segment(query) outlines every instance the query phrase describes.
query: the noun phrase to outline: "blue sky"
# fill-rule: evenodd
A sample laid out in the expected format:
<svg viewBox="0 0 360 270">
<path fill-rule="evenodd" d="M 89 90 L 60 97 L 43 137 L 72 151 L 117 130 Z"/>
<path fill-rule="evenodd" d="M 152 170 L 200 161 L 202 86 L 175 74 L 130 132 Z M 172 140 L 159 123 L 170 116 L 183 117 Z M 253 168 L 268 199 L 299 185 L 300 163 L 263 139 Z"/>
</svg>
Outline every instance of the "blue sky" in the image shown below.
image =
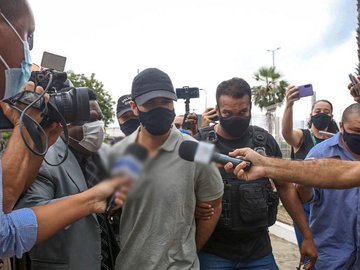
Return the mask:
<svg viewBox="0 0 360 270">
<path fill-rule="evenodd" d="M 272 64 L 271 54 L 265 50 L 282 47 L 275 55 L 275 64 L 289 82 L 298 85 L 312 83 L 318 98 L 326 98 L 333 102 L 335 107 L 335 118 L 339 119 L 343 109 L 353 101 L 347 93 L 348 73 L 354 71 L 357 60 L 355 33 L 356 23 L 356 0 L 348 0 L 289 1 L 283 0 L 184 0 L 122 1 L 108 0 L 104 1 L 86 0 L 39 1 L 30 1 L 36 18 L 35 46 L 32 54 L 34 62 L 40 63 L 43 51 L 48 51 L 68 57 L 66 68 L 79 73 L 95 73 L 116 100 L 119 96 L 130 92 L 131 82 L 137 71 L 150 67 L 158 67 L 168 73 L 176 87 L 195 86 L 206 89 L 208 94 L 208 105 L 215 105 L 215 89 L 221 81 L 234 77 L 243 77 L 253 86 L 253 74 L 260 66 Z M 310 111 L 310 97 L 296 103 L 294 115 L 295 119 L 305 119 Z M 198 113 L 203 110 L 205 104 L 203 95 L 199 100 L 192 102 L 192 106 Z M 177 113 L 183 113 L 183 102 L 181 100 L 176 106 Z M 278 108 L 278 115 L 282 115 L 282 109 Z M 255 110 L 254 114 L 261 114 L 260 110 Z"/>
</svg>

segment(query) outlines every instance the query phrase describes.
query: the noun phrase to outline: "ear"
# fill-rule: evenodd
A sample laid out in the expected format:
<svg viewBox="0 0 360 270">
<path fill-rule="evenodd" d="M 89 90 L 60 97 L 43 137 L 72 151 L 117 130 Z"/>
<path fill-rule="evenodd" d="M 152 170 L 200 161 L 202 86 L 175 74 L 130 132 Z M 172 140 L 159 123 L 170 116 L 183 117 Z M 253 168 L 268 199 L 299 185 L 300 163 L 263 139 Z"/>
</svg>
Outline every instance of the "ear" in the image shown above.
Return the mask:
<svg viewBox="0 0 360 270">
<path fill-rule="evenodd" d="M 129 103 L 133 112 L 136 117 L 139 117 L 139 111 L 137 106 L 135 102 L 134 101 L 130 101 Z"/>
</svg>

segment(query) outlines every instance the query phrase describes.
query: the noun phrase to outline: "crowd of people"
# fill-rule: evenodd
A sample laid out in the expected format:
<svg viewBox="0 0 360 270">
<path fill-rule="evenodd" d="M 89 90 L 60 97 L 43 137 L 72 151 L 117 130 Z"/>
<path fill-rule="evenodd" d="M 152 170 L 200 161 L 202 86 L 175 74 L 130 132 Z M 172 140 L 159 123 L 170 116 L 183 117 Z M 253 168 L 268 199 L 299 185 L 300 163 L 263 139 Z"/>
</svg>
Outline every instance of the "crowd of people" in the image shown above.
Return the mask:
<svg viewBox="0 0 360 270">
<path fill-rule="evenodd" d="M 110 146 L 104 142 L 104 127 L 103 116 L 95 92 L 88 88 L 90 117 L 86 123 L 67 125 L 66 135 L 61 124 L 54 122 L 44 128 L 50 146 L 45 156 L 33 154 L 23 139 L 33 140 L 31 134 L 21 125 L 20 117 L 25 105 L 20 102 L 12 104 L 2 101 L 24 90 L 30 98 L 44 97 L 40 100 L 45 105 L 50 98 L 43 88 L 28 81 L 31 73 L 30 51 L 33 45 L 34 19 L 27 0 L 0 0 L 0 91 L 1 121 L 8 119 L 13 125 L 12 135 L 1 158 L 0 175 L 0 269 L 68 270 L 169 269 L 279 269 L 273 254 L 268 228 L 276 222 L 279 199 L 294 222 L 300 253 L 300 266 L 305 269 L 360 269 L 360 167 L 360 99 L 351 83 L 348 87 L 356 102 L 344 109 L 339 128 L 333 118 L 333 106 L 329 100 L 319 100 L 314 103 L 309 115 L 309 129 L 294 129 L 293 124 L 293 104 L 300 98 L 297 86 L 288 87 L 282 125 L 283 137 L 292 148 L 292 160 L 284 160 L 277 141 L 265 129 L 251 124 L 252 100 L 251 87 L 245 80 L 237 77 L 220 82 L 216 90 L 216 106 L 205 110 L 200 120 L 196 114 L 175 115 L 174 105 L 177 99 L 170 76 L 157 68 L 147 68 L 134 77 L 130 93 L 118 99 L 116 114 L 120 128 L 125 136 Z M 250 169 L 244 161 L 236 166 L 230 162 L 225 165 L 190 162 L 179 157 L 179 146 L 186 141 L 198 141 L 213 145 L 219 153 L 251 161 Z M 126 155 L 128 148 L 135 143 L 147 150 L 148 156 L 138 177 L 110 174 L 109 169 L 117 157 Z M 44 116 L 38 106 L 25 113 L 40 124 Z M 114 208 L 109 214 L 107 209 L 113 198 Z"/>
</svg>

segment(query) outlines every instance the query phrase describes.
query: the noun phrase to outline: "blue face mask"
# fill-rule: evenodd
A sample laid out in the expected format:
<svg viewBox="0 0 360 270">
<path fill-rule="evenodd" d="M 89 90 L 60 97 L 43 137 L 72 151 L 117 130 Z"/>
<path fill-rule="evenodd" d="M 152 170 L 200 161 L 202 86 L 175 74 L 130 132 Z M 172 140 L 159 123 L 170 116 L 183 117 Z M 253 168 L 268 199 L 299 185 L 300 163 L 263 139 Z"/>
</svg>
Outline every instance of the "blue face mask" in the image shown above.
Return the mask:
<svg viewBox="0 0 360 270">
<path fill-rule="evenodd" d="M 21 64 L 21 68 L 11 68 L 0 54 L 0 59 L 6 67 L 5 74 L 5 90 L 4 95 L 1 99 L 6 99 L 15 95 L 23 88 L 30 78 L 32 65 L 31 61 L 30 50 L 29 45 L 27 41 L 23 41 L 18 33 L 11 23 L 7 20 L 5 16 L 0 12 L 0 14 L 17 35 L 23 44 L 24 52 L 24 58 Z"/>
</svg>

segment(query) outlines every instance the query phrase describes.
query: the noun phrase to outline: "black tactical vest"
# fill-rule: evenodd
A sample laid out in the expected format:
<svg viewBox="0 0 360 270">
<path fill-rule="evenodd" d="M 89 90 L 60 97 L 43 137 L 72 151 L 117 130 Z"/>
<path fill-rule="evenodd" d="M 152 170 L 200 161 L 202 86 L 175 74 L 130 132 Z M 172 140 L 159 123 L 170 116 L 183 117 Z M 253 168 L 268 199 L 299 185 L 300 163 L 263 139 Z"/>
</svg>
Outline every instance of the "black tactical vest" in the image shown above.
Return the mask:
<svg viewBox="0 0 360 270">
<path fill-rule="evenodd" d="M 234 174 L 228 174 L 222 169 L 220 169 L 224 184 L 224 193 L 222 203 L 222 212 L 217 227 L 240 232 L 252 232 L 269 227 L 275 223 L 277 214 L 277 209 L 279 202 L 279 197 L 277 193 L 272 190 L 271 184 L 268 178 L 263 178 L 253 181 L 245 181 L 237 179 Z M 264 129 L 254 126 L 249 126 L 250 136 L 250 140 L 246 145 L 261 154 L 266 155 L 266 142 L 269 134 Z M 199 130 L 200 140 L 210 142 L 215 144 L 218 151 L 224 154 L 234 150 L 227 146 L 219 140 L 213 126 Z"/>
</svg>

